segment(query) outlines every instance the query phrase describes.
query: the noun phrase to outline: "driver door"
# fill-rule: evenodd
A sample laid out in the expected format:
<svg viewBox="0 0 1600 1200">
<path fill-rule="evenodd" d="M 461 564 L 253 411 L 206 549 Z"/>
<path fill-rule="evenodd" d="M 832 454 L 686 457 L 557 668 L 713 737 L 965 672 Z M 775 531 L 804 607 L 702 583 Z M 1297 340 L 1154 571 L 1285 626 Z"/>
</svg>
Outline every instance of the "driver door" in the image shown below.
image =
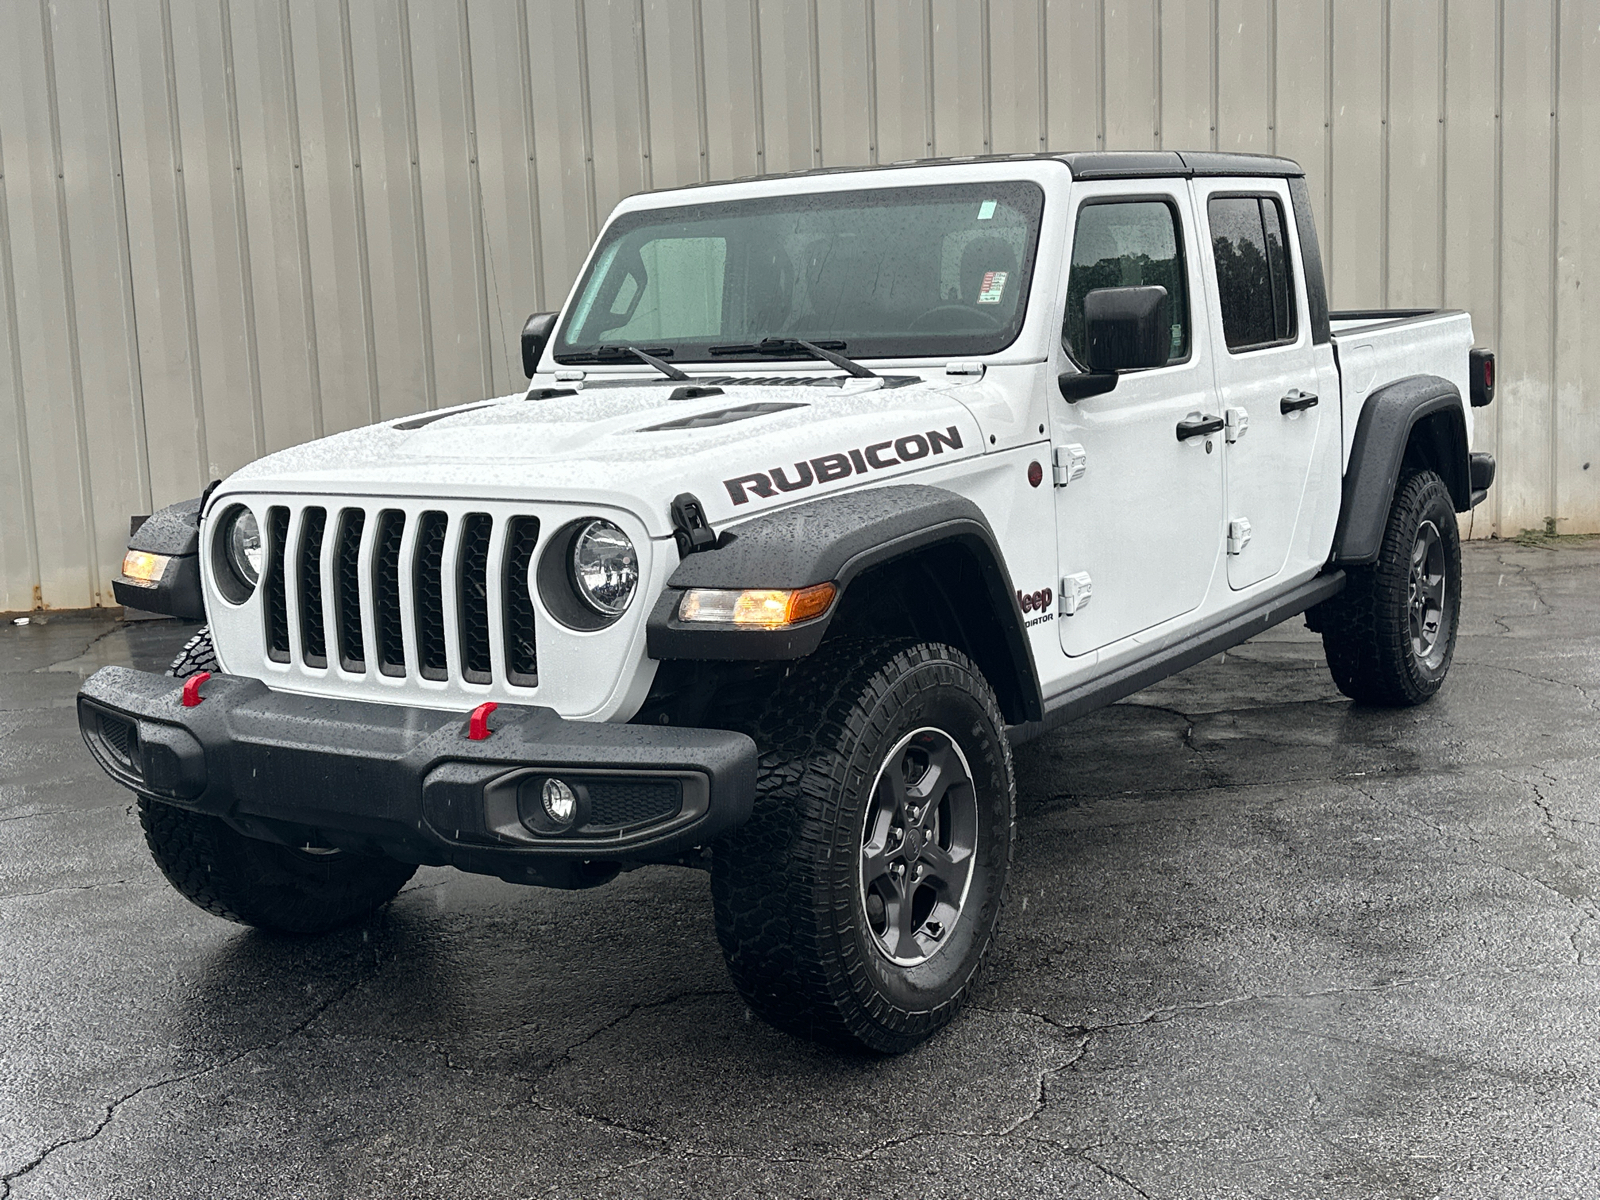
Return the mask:
<svg viewBox="0 0 1600 1200">
<path fill-rule="evenodd" d="M 1120 373 L 1114 390 L 1069 403 L 1055 396 L 1051 404 L 1059 553 L 1063 579 L 1058 624 L 1062 647 L 1070 657 L 1090 653 L 1194 611 L 1206 597 L 1225 544 L 1222 435 L 1189 433 L 1205 424 L 1195 419 L 1218 415 L 1191 194 L 1185 183 L 1085 182 L 1074 187 L 1073 246 L 1067 278 L 1061 283 L 1066 299 L 1058 371 L 1084 371 L 1084 298 L 1096 288 L 1158 285 L 1167 288 L 1172 341 L 1166 366 Z M 1088 584 L 1090 601 L 1069 615 L 1070 599 Z"/>
</svg>

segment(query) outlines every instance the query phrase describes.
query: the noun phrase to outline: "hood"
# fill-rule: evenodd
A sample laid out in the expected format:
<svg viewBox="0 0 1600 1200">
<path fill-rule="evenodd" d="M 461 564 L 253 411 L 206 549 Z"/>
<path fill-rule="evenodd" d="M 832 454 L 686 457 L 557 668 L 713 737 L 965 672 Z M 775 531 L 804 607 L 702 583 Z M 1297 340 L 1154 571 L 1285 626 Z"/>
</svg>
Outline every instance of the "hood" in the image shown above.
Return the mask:
<svg viewBox="0 0 1600 1200">
<path fill-rule="evenodd" d="M 797 373 L 784 376 L 721 377 L 686 384 L 640 377 L 587 381 L 583 386 L 536 384 L 530 391 L 342 433 L 265 457 L 234 474 L 219 491 L 367 496 L 442 496 L 620 505 L 642 518 L 655 538 L 670 535 L 670 501 L 684 491 L 695 494 L 714 525 L 841 488 L 912 475 L 930 465 L 982 452 L 981 431 L 959 394 L 974 385 L 910 375 L 864 380 Z"/>
</svg>

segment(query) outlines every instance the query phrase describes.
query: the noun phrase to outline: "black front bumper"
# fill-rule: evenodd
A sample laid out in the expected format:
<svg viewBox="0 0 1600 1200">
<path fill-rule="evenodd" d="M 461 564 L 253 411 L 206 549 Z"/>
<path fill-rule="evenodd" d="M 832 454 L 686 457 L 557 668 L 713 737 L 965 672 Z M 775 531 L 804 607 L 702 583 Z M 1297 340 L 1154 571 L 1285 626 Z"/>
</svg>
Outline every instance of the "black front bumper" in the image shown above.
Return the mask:
<svg viewBox="0 0 1600 1200">
<path fill-rule="evenodd" d="M 573 887 L 608 877 L 608 864 L 671 861 L 749 818 L 755 787 L 758 754 L 749 737 L 726 731 L 568 721 L 547 708 L 503 705 L 489 717 L 489 737 L 469 740 L 467 717 L 461 713 L 275 692 L 256 679 L 217 674 L 200 686 L 200 704 L 183 707 L 182 680 L 109 666 L 88 679 L 77 697 L 80 728 L 92 753 L 111 777 L 142 795 L 221 818 L 248 835 L 300 845 L 328 846 L 495 875 L 517 882 Z M 579 813 L 569 829 L 557 832 L 538 806 L 539 790 L 552 776 L 569 784 L 579 798 Z"/>
</svg>

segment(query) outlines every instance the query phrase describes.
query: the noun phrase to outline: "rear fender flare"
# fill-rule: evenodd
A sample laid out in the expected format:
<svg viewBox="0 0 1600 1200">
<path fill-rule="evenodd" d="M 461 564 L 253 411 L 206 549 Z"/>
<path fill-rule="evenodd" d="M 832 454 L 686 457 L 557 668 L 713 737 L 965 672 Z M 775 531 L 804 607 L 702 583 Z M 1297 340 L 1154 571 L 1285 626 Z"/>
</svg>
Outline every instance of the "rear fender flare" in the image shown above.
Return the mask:
<svg viewBox="0 0 1600 1200">
<path fill-rule="evenodd" d="M 1333 546 L 1332 561 L 1342 566 L 1372 563 L 1378 554 L 1399 476 L 1408 454 L 1440 472 L 1458 512 L 1468 511 L 1472 506 L 1467 432 L 1462 398 L 1454 383 L 1437 376 L 1419 375 L 1395 381 L 1373 392 L 1362 406 L 1344 479 L 1341 509 Z"/>
</svg>

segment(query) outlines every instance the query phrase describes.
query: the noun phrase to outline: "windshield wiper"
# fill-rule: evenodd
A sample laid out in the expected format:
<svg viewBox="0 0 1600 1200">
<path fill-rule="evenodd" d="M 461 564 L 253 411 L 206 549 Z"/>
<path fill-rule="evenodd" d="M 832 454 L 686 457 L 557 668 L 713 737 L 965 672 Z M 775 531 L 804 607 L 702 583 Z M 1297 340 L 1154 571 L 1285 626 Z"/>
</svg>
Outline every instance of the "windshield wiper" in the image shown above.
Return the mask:
<svg viewBox="0 0 1600 1200">
<path fill-rule="evenodd" d="M 747 354 L 778 355 L 791 355 L 797 350 L 805 351 L 813 357 L 825 360 L 858 378 L 878 378 L 877 373 L 823 345 L 797 338 L 774 338 L 768 337 L 758 343 L 709 346 L 709 353 L 719 356 Z M 835 341 L 828 344 L 840 350 L 845 348 L 846 342 Z"/>
<path fill-rule="evenodd" d="M 598 345 L 591 351 L 566 355 L 567 360 L 581 361 L 586 359 L 598 362 L 614 359 L 634 358 L 654 368 L 673 381 L 690 381 L 692 377 L 657 356 L 632 345 Z M 659 354 L 672 354 L 671 349 L 661 348 Z"/>
</svg>

